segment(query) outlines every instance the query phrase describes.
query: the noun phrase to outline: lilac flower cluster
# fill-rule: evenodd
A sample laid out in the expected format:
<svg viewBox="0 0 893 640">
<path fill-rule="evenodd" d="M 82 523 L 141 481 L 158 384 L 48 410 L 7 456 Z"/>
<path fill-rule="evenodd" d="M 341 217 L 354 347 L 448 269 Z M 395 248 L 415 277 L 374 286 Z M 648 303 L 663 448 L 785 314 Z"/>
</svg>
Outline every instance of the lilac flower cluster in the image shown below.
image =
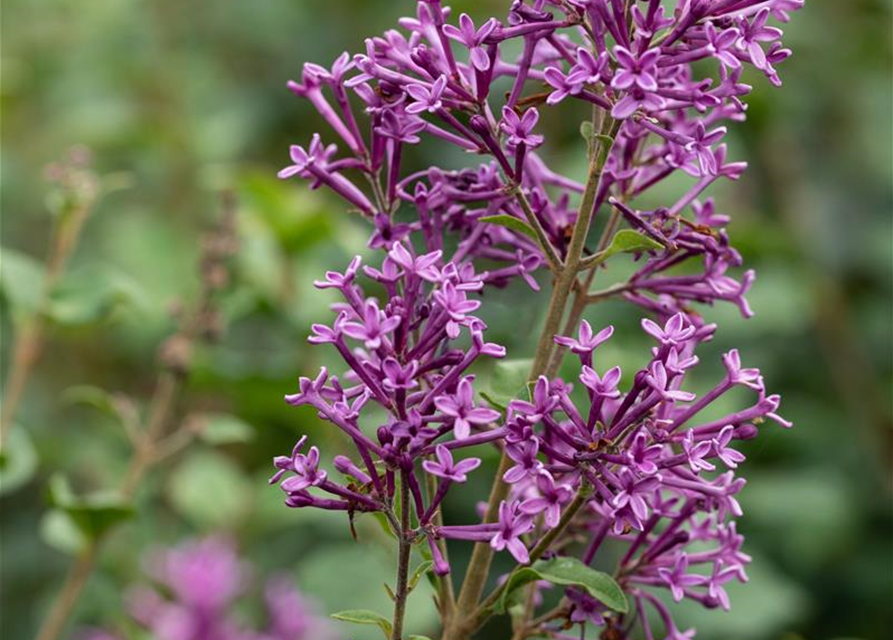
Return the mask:
<svg viewBox="0 0 893 640">
<path fill-rule="evenodd" d="M 266 628 L 261 631 L 248 630 L 233 614 L 232 609 L 235 603 L 244 596 L 252 576 L 251 568 L 240 560 L 231 542 L 218 536 L 183 543 L 178 547 L 157 552 L 147 562 L 147 574 L 161 587 L 160 591 L 148 586 L 133 587 L 127 595 L 129 613 L 137 624 L 147 630 L 158 640 L 323 640 L 335 638 L 326 620 L 317 616 L 312 605 L 294 586 L 289 578 L 283 576 L 271 578 L 265 586 Z M 118 635 L 102 630 L 93 630 L 81 636 L 86 640 L 118 640 Z"/>
<path fill-rule="evenodd" d="M 677 637 L 678 631 L 665 607 L 647 587 L 668 587 L 675 602 L 687 596 L 709 607 L 730 607 L 722 585 L 732 579 L 746 580 L 744 569 L 750 558 L 741 552 L 742 537 L 736 533 L 734 518 L 743 514 L 735 496 L 746 483 L 733 472 L 744 459 L 733 443 L 756 437 L 759 425 L 769 418 L 784 427 L 792 426 L 776 413 L 781 398 L 766 393 L 760 371 L 742 367 L 737 349 L 722 356 L 727 375 L 700 397 L 684 389 L 687 373 L 697 365 L 696 346 L 712 338 L 715 325 L 695 325 L 678 313 L 661 326 L 647 319 L 642 321 L 643 330 L 657 341 L 648 364 L 634 374 L 629 389 L 622 390 L 620 367 L 604 369 L 593 364 L 593 351 L 612 336 L 613 326 L 595 334 L 584 320 L 577 339 L 555 337 L 579 356 L 582 403 L 572 398 L 573 384 L 539 377 L 530 401 L 512 401 L 504 426 L 507 453 L 514 463 L 503 478 L 513 486 L 506 502 L 502 504 L 496 537 L 485 527 L 441 527 L 439 534 L 467 539 L 489 539 L 494 548 L 507 548 L 521 564 L 529 561 L 525 538 L 533 544 L 555 526 L 576 493 L 585 497 L 584 511 L 562 534 L 570 540 L 582 536 L 587 542 L 581 560 L 588 565 L 606 539 L 615 538 L 628 546 L 614 573 L 620 585 L 634 598 L 648 636 L 646 603 L 654 607 L 667 624 L 667 637 Z M 699 418 L 716 400 L 735 387 L 750 388 L 757 396 L 751 407 L 707 421 Z M 572 592 L 575 605 L 570 620 L 604 625 L 603 608 L 584 592 Z M 688 567 L 703 566 L 706 570 L 689 574 Z"/>
<path fill-rule="evenodd" d="M 746 164 L 728 161 L 722 122 L 743 119 L 746 107 L 742 99 L 751 89 L 739 80 L 745 64 L 751 64 L 778 83 L 775 65 L 791 53 L 780 44 L 781 30 L 766 25 L 771 16 L 783 21 L 803 0 L 684 0 L 670 16 L 661 2 L 584 1 L 513 3 L 505 24 L 492 19 L 478 27 L 463 13 L 456 28 L 446 23 L 450 12 L 436 0 L 419 1 L 417 17 L 399 20 L 406 33 L 394 30 L 366 41 L 366 54 L 340 56 L 331 69 L 305 63 L 301 81 L 288 84 L 294 93 L 310 100 L 348 149 L 348 156 L 336 159 L 337 147 L 315 136 L 309 147 L 291 146 L 292 165 L 279 172 L 282 178 L 298 175 L 337 193 L 376 224 L 370 246 L 387 248 L 416 231 L 422 234 L 427 251 L 441 250 L 445 228 L 463 238 L 469 256 L 508 262 L 528 273 L 541 263 L 542 249 L 524 237 L 478 219 L 500 213 L 530 222 L 548 238 L 547 253 L 566 254 L 570 229 L 577 216 L 569 202 L 584 186 L 551 170 L 535 151 L 545 140 L 533 132 L 539 119 L 537 104 L 555 105 L 569 99 L 591 103 L 619 128 L 589 216 L 609 202 L 633 226 L 660 240 L 666 249 L 648 259 L 626 285 L 626 295 L 635 302 L 664 314 L 679 310 L 683 301 L 733 300 L 749 315 L 743 296 L 754 279 L 749 271 L 738 281 L 727 273 L 742 262 L 722 229 L 729 218 L 715 213 L 712 201 L 697 202 L 697 198 L 720 177 L 738 179 Z M 437 167 L 402 175 L 403 147 L 421 143 L 421 134 L 440 139 L 468 152 L 493 158 L 476 169 L 448 170 Z M 679 170 L 696 177 L 694 185 L 669 206 L 639 212 L 625 205 Z M 703 266 L 696 275 L 668 275 L 668 270 L 697 257 Z M 711 59 L 718 65 L 717 77 L 698 78 L 692 64 Z M 396 224 L 394 215 L 403 203 L 413 206 L 412 220 Z M 520 56 L 500 53 L 514 40 L 523 44 Z M 456 57 L 452 42 L 467 52 L 467 64 Z M 369 122 L 362 128 L 358 104 Z M 691 207 L 691 221 L 681 215 Z"/>
<path fill-rule="evenodd" d="M 276 458 L 277 473 L 271 478 L 287 492 L 289 507 L 309 506 L 353 512 L 386 511 L 395 491 L 395 475 L 403 471 L 412 495 L 420 527 L 428 526 L 450 484 L 466 482 L 466 475 L 481 462 L 472 458 L 455 462 L 449 449 L 502 439 L 503 432 L 485 428 L 501 418 L 500 411 L 474 404 L 473 377 L 466 372 L 481 357 L 502 358 L 506 349 L 484 340 L 485 323 L 473 315 L 481 303 L 469 295 L 483 288 L 486 274 L 476 274 L 471 263 L 442 262 L 442 251 L 413 256 L 403 244 L 396 242 L 379 268 L 364 267 L 365 274 L 382 285 L 388 296 L 387 305 L 365 295 L 356 281 L 361 259 L 355 259 L 344 273 L 329 272 L 316 287 L 337 289 L 345 301 L 334 306 L 338 314 L 332 326 L 316 324 L 309 342 L 332 344 L 350 368 L 341 379 L 323 369 L 315 380 L 301 377 L 298 393 L 285 397 L 291 405 L 311 405 L 321 417 L 337 426 L 354 443 L 359 458 L 355 461 L 341 455 L 334 459 L 334 466 L 348 481 L 338 484 L 319 468 L 319 450 L 314 446 L 303 452 L 304 437 L 297 443 L 291 456 Z M 426 506 L 415 463 L 434 454 L 437 461 L 425 460 L 423 470 L 439 479 L 439 487 Z M 361 417 L 370 412 L 369 402 L 380 407 L 386 415 L 372 437 L 364 432 Z M 430 536 L 431 549 L 438 559 L 437 570 L 445 574 L 449 569 Z M 456 347 L 462 333 L 471 339 L 468 347 Z M 454 438 L 446 444 L 434 444 L 449 434 Z M 328 496 L 312 495 L 311 487 Z"/>
<path fill-rule="evenodd" d="M 745 296 L 754 279 L 725 233 L 728 220 L 703 193 L 720 178 L 737 180 L 747 165 L 728 160 L 724 123 L 743 120 L 750 87 L 740 81 L 747 64 L 778 85 L 776 65 L 790 55 L 769 18 L 784 23 L 803 0 L 513 0 L 506 20 L 475 21 L 464 13 L 455 20 L 439 0 L 418 0 L 416 16 L 400 19 L 400 28 L 367 40 L 365 54 L 339 56 L 331 69 L 308 63 L 290 91 L 310 101 L 339 138 L 346 154 L 317 134 L 307 147 L 291 146 L 292 164 L 280 172 L 332 190 L 375 226 L 368 245 L 385 253 L 380 266 L 362 268 L 384 297 L 369 296 L 359 281 L 359 257 L 343 273 L 331 272 L 316 286 L 335 289 L 343 296 L 332 325 L 314 325 L 310 342 L 332 344 L 348 366 L 345 374 L 301 378 L 298 392 L 285 398 L 293 405 L 309 405 L 353 442 L 357 455 L 334 457 L 339 482 L 320 467 L 320 451 L 300 440 L 291 455 L 277 458 L 275 477 L 291 506 L 384 514 L 403 542 L 426 538 L 438 576 L 451 571 L 441 540 L 470 540 L 508 551 L 521 565 L 567 551 L 567 541 L 588 535 L 581 561 L 589 565 L 605 538 L 616 538 L 629 545 L 614 577 L 634 601 L 647 637 L 652 639 L 646 608 L 656 609 L 668 637 L 683 637 L 651 587 L 667 586 L 675 601 L 687 596 L 709 607 L 729 605 L 722 584 L 746 574 L 733 518 L 741 513 L 734 496 L 745 483 L 733 471 L 743 459 L 733 442 L 752 438 L 766 417 L 788 426 L 776 413 L 780 399 L 766 393 L 758 370 L 742 369 L 735 349 L 724 356 L 727 376 L 700 398 L 682 388 L 688 372 L 698 363 L 695 349 L 715 332 L 690 305 L 729 301 L 751 316 Z M 552 273 L 552 302 L 530 377 L 531 395 L 503 407 L 476 399 L 473 366 L 480 358 L 502 358 L 506 349 L 485 341 L 486 324 L 476 316 L 481 291 L 520 276 L 536 291 L 545 277 L 533 277 L 542 266 Z M 579 324 L 582 306 L 609 296 L 619 296 L 657 318 L 643 320 L 643 329 L 657 341 L 649 362 L 624 385 L 621 369 L 596 366 L 592 354 L 614 331 Z M 537 132 L 541 108 L 565 108 L 571 101 L 585 103 L 594 114 L 581 128 L 588 151 L 589 176 L 583 184 L 548 167 L 545 135 Z M 465 482 L 481 461 L 458 452 L 485 442 L 502 449 L 504 466 L 483 523 L 441 523 L 439 506 L 452 485 Z M 404 147 L 420 144 L 427 137 L 488 159 L 477 167 L 404 171 Z M 637 267 L 629 278 L 596 293 L 588 290 L 624 224 L 640 241 L 623 250 L 637 254 Z M 630 625 L 582 590 L 569 589 L 565 621 L 610 625 L 625 638 Z M 752 389 L 758 397 L 751 407 L 716 420 L 699 421 L 703 411 L 736 385 Z M 644 210 L 633 206 L 644 194 L 681 171 L 692 185 L 665 206 Z M 579 389 L 556 376 L 566 349 L 580 357 Z M 468 610 L 458 612 L 467 633 L 477 622 Z M 589 230 L 599 227 L 602 239 L 590 243 Z"/>
</svg>

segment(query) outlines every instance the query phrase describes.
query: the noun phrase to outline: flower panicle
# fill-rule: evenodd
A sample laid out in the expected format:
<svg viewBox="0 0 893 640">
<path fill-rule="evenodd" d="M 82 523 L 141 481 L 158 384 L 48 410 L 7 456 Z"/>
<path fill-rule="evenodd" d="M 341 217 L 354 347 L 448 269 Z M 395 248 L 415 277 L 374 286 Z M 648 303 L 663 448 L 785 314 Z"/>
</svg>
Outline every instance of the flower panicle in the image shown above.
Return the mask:
<svg viewBox="0 0 893 640">
<path fill-rule="evenodd" d="M 350 455 L 335 455 L 331 471 L 318 448 L 300 440 L 290 456 L 276 457 L 274 478 L 290 507 L 383 513 L 406 541 L 426 537 L 438 576 L 451 571 L 443 540 L 485 543 L 524 566 L 540 558 L 576 553 L 588 565 L 608 538 L 625 549 L 613 573 L 637 610 L 627 615 L 652 637 L 651 620 L 660 620 L 668 638 L 690 638 L 695 631 L 678 629 L 666 601 L 694 600 L 709 608 L 730 606 L 724 584 L 746 580 L 746 556 L 735 522 L 743 513 L 736 497 L 746 481 L 737 474 L 745 459 L 739 444 L 756 436 L 767 420 L 789 428 L 758 369 L 746 368 L 735 348 L 721 356 L 726 375 L 699 396 L 688 379 L 699 366 L 698 347 L 717 331 L 694 306 L 732 303 L 747 318 L 753 313 L 746 297 L 755 279 L 725 230 L 730 220 L 705 193 L 717 181 L 739 179 L 747 164 L 731 159 L 725 140 L 730 126 L 746 117 L 749 86 L 741 81 L 748 65 L 779 85 L 777 66 L 789 56 L 779 28 L 803 0 L 735 0 L 621 3 L 604 0 L 513 0 L 506 17 L 481 20 L 453 13 L 438 0 L 418 0 L 415 14 L 399 20 L 399 28 L 366 40 L 363 53 L 341 55 L 330 69 L 308 62 L 289 90 L 312 103 L 334 133 L 290 148 L 291 163 L 279 175 L 329 189 L 373 225 L 368 245 L 385 255 L 374 267 L 355 258 L 343 273 L 329 272 L 315 285 L 341 294 L 330 324 L 314 324 L 309 341 L 336 349 L 345 369 L 301 379 L 287 403 L 310 406 L 352 444 Z M 565 381 L 545 366 L 520 396 L 503 406 L 480 392 L 478 364 L 506 355 L 505 347 L 485 341 L 486 325 L 479 315 L 487 290 L 519 278 L 536 292 L 544 279 L 541 266 L 562 277 L 567 268 L 590 272 L 618 251 L 634 254 L 632 276 L 600 292 L 582 292 L 586 303 L 615 295 L 643 310 L 642 330 L 654 343 L 637 372 L 602 362 L 602 345 L 614 339 L 612 327 L 593 328 L 586 320 L 553 341 L 580 361 L 574 379 Z M 452 489 L 480 472 L 481 459 L 462 450 L 487 444 L 500 448 L 509 463 L 498 481 L 508 485 L 494 521 L 444 522 L 440 508 Z M 581 128 L 590 156 L 590 178 L 585 185 L 553 168 L 543 121 L 574 100 L 589 104 L 595 116 Z M 549 635 L 570 624 L 605 626 L 615 637 L 627 637 L 632 625 L 585 591 L 569 588 L 564 613 L 538 630 Z M 408 170 L 403 163 L 405 147 L 435 141 L 484 158 L 476 167 Z M 573 243 L 581 215 L 610 217 L 597 250 Z M 660 207 L 642 208 L 647 197 L 681 172 L 691 185 Z M 735 388 L 754 394 L 750 405 L 717 418 L 717 401 Z M 396 525 L 397 487 L 413 516 Z M 366 279 L 374 281 L 378 296 L 367 295 Z"/>
</svg>

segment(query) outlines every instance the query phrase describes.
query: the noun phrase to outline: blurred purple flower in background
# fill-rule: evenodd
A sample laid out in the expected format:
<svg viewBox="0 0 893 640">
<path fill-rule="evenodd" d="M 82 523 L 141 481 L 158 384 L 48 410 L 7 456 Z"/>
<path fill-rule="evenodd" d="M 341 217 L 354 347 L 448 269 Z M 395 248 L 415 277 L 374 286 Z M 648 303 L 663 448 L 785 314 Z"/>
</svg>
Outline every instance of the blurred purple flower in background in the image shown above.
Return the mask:
<svg viewBox="0 0 893 640">
<path fill-rule="evenodd" d="M 250 594 L 255 570 L 240 559 L 232 542 L 222 537 L 208 537 L 185 542 L 174 548 L 156 551 L 146 559 L 146 573 L 158 587 L 140 585 L 129 589 L 125 595 L 129 616 L 157 640 L 332 640 L 336 638 L 327 620 L 318 616 L 312 603 L 300 593 L 291 579 L 283 575 L 270 578 L 264 588 L 262 600 L 266 611 L 264 628 L 256 630 L 247 626 L 234 609 Z M 96 629 L 81 632 L 78 637 L 84 640 L 120 640 L 123 636 L 104 630 Z"/>
</svg>

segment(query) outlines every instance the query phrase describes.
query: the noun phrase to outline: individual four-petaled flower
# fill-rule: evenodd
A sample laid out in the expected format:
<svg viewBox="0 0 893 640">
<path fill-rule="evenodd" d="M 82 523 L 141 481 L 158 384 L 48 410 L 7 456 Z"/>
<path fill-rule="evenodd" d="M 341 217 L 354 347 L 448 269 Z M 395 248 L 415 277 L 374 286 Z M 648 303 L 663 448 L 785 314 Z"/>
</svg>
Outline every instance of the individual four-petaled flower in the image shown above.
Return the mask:
<svg viewBox="0 0 893 640">
<path fill-rule="evenodd" d="M 467 458 L 456 463 L 454 463 L 452 455 L 449 449 L 443 445 L 438 445 L 435 449 L 435 453 L 437 462 L 427 460 L 422 463 L 424 470 L 431 474 L 449 481 L 459 483 L 463 483 L 468 479 L 466 474 L 477 468 L 481 463 L 480 458 Z"/>
</svg>

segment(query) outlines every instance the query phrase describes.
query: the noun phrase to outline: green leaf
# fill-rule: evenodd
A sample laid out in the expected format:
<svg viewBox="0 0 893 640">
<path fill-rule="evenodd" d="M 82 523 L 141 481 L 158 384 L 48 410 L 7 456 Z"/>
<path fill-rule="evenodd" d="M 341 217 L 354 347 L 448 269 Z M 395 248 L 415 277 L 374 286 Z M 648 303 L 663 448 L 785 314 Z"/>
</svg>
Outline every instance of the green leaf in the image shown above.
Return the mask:
<svg viewBox="0 0 893 640">
<path fill-rule="evenodd" d="M 282 182 L 264 173 L 254 172 L 245 176 L 239 185 L 240 195 L 240 203 L 249 216 L 253 217 L 267 226 L 274 234 L 278 243 L 286 252 L 295 254 L 326 242 L 339 233 L 338 225 L 331 216 L 326 199 L 317 192 L 306 189 L 283 188 Z"/>
<path fill-rule="evenodd" d="M 42 264 L 27 254 L 4 247 L 0 253 L 0 291 L 12 310 L 17 321 L 37 311 L 42 296 L 45 271 Z"/>
<path fill-rule="evenodd" d="M 409 640 L 430 640 L 430 638 L 426 636 L 416 635 L 414 634 L 409 636 Z"/>
<path fill-rule="evenodd" d="M 496 224 L 510 229 L 523 234 L 527 236 L 539 244 L 539 241 L 533 228 L 526 222 L 516 217 L 505 214 L 499 214 L 499 215 L 480 217 L 481 222 Z"/>
<path fill-rule="evenodd" d="M 408 583 L 408 589 L 410 593 L 417 585 L 423 575 L 430 571 L 434 563 L 431 561 L 423 561 L 415 570 Z"/>
<path fill-rule="evenodd" d="M 213 413 L 200 416 L 205 421 L 198 435 L 201 439 L 211 445 L 221 445 L 247 442 L 253 439 L 254 435 L 253 427 L 232 414 Z"/>
<path fill-rule="evenodd" d="M 510 577 L 497 608 L 497 612 L 503 612 L 511 602 L 511 594 L 524 585 L 537 580 L 545 580 L 558 586 L 572 586 L 582 588 L 608 608 L 625 614 L 628 610 L 628 604 L 622 589 L 610 575 L 590 568 L 575 558 L 567 557 L 557 557 L 547 560 L 539 560 L 529 567 L 525 567 L 517 571 Z"/>
<path fill-rule="evenodd" d="M 332 614 L 330 617 L 337 620 L 355 623 L 357 624 L 376 625 L 381 629 L 384 634 L 386 639 L 390 640 L 392 632 L 392 626 L 390 621 L 382 616 L 372 611 L 359 609 L 347 610 Z"/>
<path fill-rule="evenodd" d="M 37 453 L 26 430 L 19 425 L 13 424 L 5 438 L 0 456 L 0 495 L 11 492 L 27 483 L 33 476 L 37 468 Z"/>
<path fill-rule="evenodd" d="M 615 254 L 624 252 L 635 253 L 651 250 L 659 249 L 663 246 L 656 241 L 632 229 L 624 229 L 617 232 L 613 237 L 610 245 L 604 250 L 584 260 L 583 263 L 586 267 L 592 267 L 603 262 Z"/>
<path fill-rule="evenodd" d="M 50 499 L 53 506 L 68 515 L 75 526 L 88 539 L 96 539 L 115 526 L 133 516 L 133 508 L 119 493 L 111 491 L 100 491 L 80 496 L 74 494 L 66 479 L 59 474 L 50 478 Z"/>
<path fill-rule="evenodd" d="M 489 402 L 502 410 L 506 408 L 510 401 L 519 397 L 523 394 L 527 386 L 527 379 L 532 363 L 532 359 L 514 359 L 510 360 L 502 360 L 497 363 L 490 378 L 490 388 L 480 395 Z"/>
<path fill-rule="evenodd" d="M 64 391 L 61 398 L 64 403 L 76 405 L 75 404 L 88 406 L 106 414 L 118 418 L 119 414 L 113 398 L 112 394 L 98 387 L 87 385 L 79 385 L 68 388 Z"/>
<path fill-rule="evenodd" d="M 612 239 L 611 243 L 605 250 L 608 257 L 620 252 L 637 252 L 649 250 L 659 249 L 663 246 L 653 239 L 646 236 L 632 229 L 625 229 L 617 232 Z"/>
<path fill-rule="evenodd" d="M 42 516 L 39 526 L 39 532 L 42 539 L 47 545 L 63 553 L 73 556 L 77 555 L 85 549 L 89 541 L 68 513 L 60 509 L 53 508 L 49 510 Z"/>
<path fill-rule="evenodd" d="M 229 458 L 214 450 L 203 450 L 195 453 L 183 461 L 170 476 L 166 489 L 172 504 L 181 515 L 200 527 L 219 528 L 231 527 L 242 521 L 254 507 L 255 501 L 252 484 L 239 467 Z"/>
<path fill-rule="evenodd" d="M 75 326 L 91 324 L 106 321 L 122 308 L 135 307 L 142 309 L 150 308 L 145 292 L 137 282 L 120 272 L 101 268 L 90 268 L 66 275 L 52 292 L 47 310 L 47 316 L 56 323 L 68 326 Z"/>
<path fill-rule="evenodd" d="M 372 512 L 372 515 L 382 530 L 388 537 L 396 539 L 396 534 L 392 527 L 390 522 L 385 514 L 381 512 Z"/>
</svg>

